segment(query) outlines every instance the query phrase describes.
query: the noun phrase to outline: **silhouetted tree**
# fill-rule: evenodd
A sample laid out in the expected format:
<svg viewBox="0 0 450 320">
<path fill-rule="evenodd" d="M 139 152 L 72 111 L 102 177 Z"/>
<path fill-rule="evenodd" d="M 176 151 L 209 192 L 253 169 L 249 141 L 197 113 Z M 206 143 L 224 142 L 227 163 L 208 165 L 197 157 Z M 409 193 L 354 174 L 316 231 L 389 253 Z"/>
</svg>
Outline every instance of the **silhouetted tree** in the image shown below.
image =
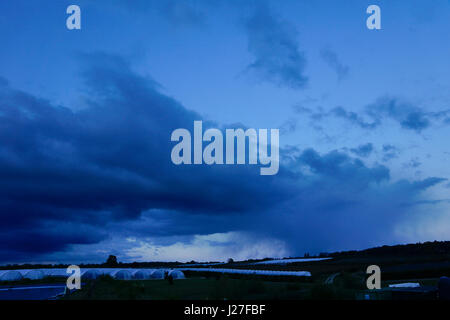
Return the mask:
<svg viewBox="0 0 450 320">
<path fill-rule="evenodd" d="M 116 266 L 118 264 L 117 257 L 113 255 L 109 255 L 109 256 L 105 264 L 108 266 Z"/>
</svg>

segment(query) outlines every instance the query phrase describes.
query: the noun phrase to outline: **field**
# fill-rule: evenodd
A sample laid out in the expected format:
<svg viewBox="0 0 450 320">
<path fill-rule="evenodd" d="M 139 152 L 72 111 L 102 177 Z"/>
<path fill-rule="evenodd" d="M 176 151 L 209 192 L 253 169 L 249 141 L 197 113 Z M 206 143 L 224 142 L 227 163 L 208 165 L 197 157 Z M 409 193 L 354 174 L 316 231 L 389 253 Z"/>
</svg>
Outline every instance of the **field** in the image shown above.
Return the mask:
<svg viewBox="0 0 450 320">
<path fill-rule="evenodd" d="M 165 280 L 129 281 L 124 281 L 116 280 L 106 277 L 87 283 L 83 289 L 65 298 L 70 300 L 85 299 L 143 299 L 170 300 L 177 299 L 200 300 L 254 300 L 281 299 L 286 300 L 295 299 L 334 298 L 338 298 L 332 293 L 333 288 L 311 283 L 307 283 L 279 281 L 270 281 L 258 279 L 235 279 L 224 276 L 217 278 L 191 278 L 180 280 L 176 280 L 171 284 Z M 354 297 L 353 292 L 346 297 L 350 299 Z"/>
<path fill-rule="evenodd" d="M 306 260 L 302 263 L 296 259 L 290 264 L 287 259 L 281 263 L 253 264 L 259 261 L 243 261 L 209 265 L 205 263 L 196 265 L 196 270 L 184 270 L 187 279 L 174 279 L 172 284 L 167 280 L 130 280 L 126 281 L 114 279 L 110 276 L 102 276 L 95 280 L 83 279 L 82 289 L 64 297 L 64 299 L 162 299 L 223 300 L 252 300 L 279 299 L 288 300 L 329 299 L 342 300 L 365 299 L 368 293 L 366 285 L 366 270 L 369 265 L 378 265 L 381 270 L 381 286 L 386 289 L 391 284 L 410 282 L 421 284 L 419 290 L 411 291 L 400 289 L 394 292 L 389 289 L 381 291 L 373 296 L 374 299 L 436 299 L 437 285 L 440 277 L 450 275 L 450 242 L 434 242 L 399 246 L 387 246 L 358 251 L 339 252 L 328 255 L 330 259 L 319 261 Z M 271 275 L 233 274 L 223 274 L 215 272 L 222 268 L 227 269 L 241 269 L 283 271 L 307 271 L 311 273 L 311 277 L 302 277 Z M 134 268 L 189 268 L 190 264 L 152 262 L 146 263 L 119 264 L 114 267 L 121 269 Z M 64 283 L 64 279 L 47 277 L 41 280 L 23 280 L 12 282 L 0 282 L 0 286 L 6 287 L 18 285 Z M 15 268 L 20 269 L 21 266 L 8 266 L 4 268 Z M 102 267 L 94 265 L 90 267 Z"/>
</svg>

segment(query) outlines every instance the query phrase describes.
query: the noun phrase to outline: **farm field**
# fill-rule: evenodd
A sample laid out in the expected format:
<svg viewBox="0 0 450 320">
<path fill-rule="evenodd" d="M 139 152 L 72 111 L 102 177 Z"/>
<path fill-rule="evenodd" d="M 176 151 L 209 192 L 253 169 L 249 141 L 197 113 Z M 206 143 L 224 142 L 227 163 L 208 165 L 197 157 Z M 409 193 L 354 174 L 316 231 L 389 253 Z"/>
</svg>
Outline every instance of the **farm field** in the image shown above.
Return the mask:
<svg viewBox="0 0 450 320">
<path fill-rule="evenodd" d="M 81 269 L 97 268 L 105 273 L 95 278 L 82 277 L 82 289 L 65 296 L 63 299 L 88 300 L 92 299 L 155 300 L 260 300 L 274 299 L 285 300 L 306 300 L 310 299 L 323 300 L 329 299 L 342 300 L 365 299 L 368 293 L 366 282 L 368 276 L 366 272 L 368 265 L 379 265 L 381 272 L 381 293 L 373 299 L 397 299 L 390 294 L 397 289 L 396 297 L 411 299 L 436 299 L 439 278 L 450 275 L 449 242 L 427 243 L 397 246 L 387 246 L 358 251 L 337 252 L 329 255 L 327 259 L 307 259 L 295 258 L 280 264 L 276 259 L 273 264 L 269 259 L 257 261 L 231 261 L 220 264 L 199 263 L 192 269 L 192 263 L 181 264 L 176 262 L 168 263 L 133 263 L 129 264 L 119 263 L 113 267 L 102 265 L 81 266 Z M 0 272 L 7 272 L 6 268 L 16 270 L 33 269 L 56 276 L 47 276 L 39 280 L 24 279 L 12 281 L 0 281 L 0 288 L 65 283 L 65 266 L 30 266 L 10 265 Z M 152 270 L 175 270 L 180 269 L 186 279 L 160 277 L 151 279 L 135 277 L 135 272 L 139 269 L 143 275 Z M 398 294 L 403 283 L 412 283 L 420 289 Z M 116 277 L 116 270 L 134 275 L 124 279 Z M 390 289 L 389 286 L 400 284 L 400 288 Z M 308 276 L 297 276 L 298 272 Z"/>
<path fill-rule="evenodd" d="M 310 283 L 284 282 L 267 281 L 255 279 L 234 279 L 224 276 L 219 278 L 191 278 L 180 280 L 176 280 L 170 285 L 168 281 L 162 280 L 132 281 L 120 281 L 105 277 L 89 283 L 81 290 L 76 292 L 69 296 L 64 298 L 69 300 L 122 299 L 137 299 L 176 300 L 180 299 L 185 300 L 241 300 L 308 299 L 314 285 Z"/>
</svg>

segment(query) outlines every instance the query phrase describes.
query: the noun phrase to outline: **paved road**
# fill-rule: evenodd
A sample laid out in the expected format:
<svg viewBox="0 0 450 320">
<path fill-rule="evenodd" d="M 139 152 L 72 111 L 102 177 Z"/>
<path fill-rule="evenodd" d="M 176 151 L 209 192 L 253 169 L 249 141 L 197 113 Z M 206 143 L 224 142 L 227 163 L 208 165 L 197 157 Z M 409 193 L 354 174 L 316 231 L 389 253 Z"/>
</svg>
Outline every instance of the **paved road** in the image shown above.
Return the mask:
<svg viewBox="0 0 450 320">
<path fill-rule="evenodd" d="M 0 286 L 0 300 L 45 300 L 50 299 L 55 296 L 64 292 L 65 285 L 61 284 L 41 284 L 37 285 L 33 285 L 7 286 Z"/>
</svg>

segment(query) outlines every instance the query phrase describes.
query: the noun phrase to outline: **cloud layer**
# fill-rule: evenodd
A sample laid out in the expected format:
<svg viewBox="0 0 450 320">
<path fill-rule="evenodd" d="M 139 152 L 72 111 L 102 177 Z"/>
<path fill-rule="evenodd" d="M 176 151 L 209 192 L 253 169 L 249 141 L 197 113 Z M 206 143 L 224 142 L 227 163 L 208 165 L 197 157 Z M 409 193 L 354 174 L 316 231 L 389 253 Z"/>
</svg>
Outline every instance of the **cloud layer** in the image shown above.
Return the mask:
<svg viewBox="0 0 450 320">
<path fill-rule="evenodd" d="M 338 151 L 321 154 L 313 149 L 283 149 L 279 174 L 273 177 L 259 176 L 259 168 L 251 166 L 174 166 L 170 160 L 171 143 L 170 134 L 176 128 L 192 128 L 194 120 L 203 120 L 200 115 L 188 109 L 176 100 L 161 93 L 156 81 L 134 72 L 128 62 L 119 57 L 105 54 L 84 55 L 81 59 L 86 92 L 84 105 L 76 111 L 11 87 L 6 80 L 0 80 L 0 208 L 2 223 L 0 227 L 0 261 L 34 261 L 51 256 L 61 260 L 74 254 L 74 249 L 101 261 L 109 250 L 122 247 L 111 244 L 133 237 L 136 241 L 128 244 L 118 253 L 127 259 L 143 259 L 157 256 L 149 254 L 157 245 L 167 254 L 187 249 L 195 253 L 195 259 L 212 257 L 211 252 L 214 243 L 208 235 L 228 233 L 228 241 L 220 240 L 217 246 L 224 255 L 235 252 L 238 257 L 273 255 L 276 251 L 297 256 L 311 250 L 331 250 L 344 247 L 365 246 L 393 237 L 392 231 L 397 224 L 416 213 L 414 207 L 406 205 L 423 200 L 422 192 L 445 180 L 439 177 L 416 181 L 392 181 L 388 167 L 380 165 L 370 167 L 360 160 Z M 361 155 L 370 153 L 369 145 L 353 150 Z M 221 125 L 203 119 L 207 125 Z M 106 249 L 99 251 L 99 244 Z M 267 243 L 276 243 L 275 248 Z"/>
<path fill-rule="evenodd" d="M 396 97 L 385 96 L 378 99 L 374 102 L 364 107 L 362 112 L 351 111 L 341 106 L 335 107 L 328 111 L 321 110 L 314 110 L 302 106 L 294 108 L 296 113 L 308 115 L 311 119 L 316 121 L 331 118 L 341 119 L 359 128 L 370 130 L 376 129 L 388 121 L 392 121 L 398 124 L 401 128 L 419 133 L 435 125 L 446 125 L 450 124 L 450 109 L 444 109 L 437 111 L 427 111 L 411 103 Z"/>
</svg>

